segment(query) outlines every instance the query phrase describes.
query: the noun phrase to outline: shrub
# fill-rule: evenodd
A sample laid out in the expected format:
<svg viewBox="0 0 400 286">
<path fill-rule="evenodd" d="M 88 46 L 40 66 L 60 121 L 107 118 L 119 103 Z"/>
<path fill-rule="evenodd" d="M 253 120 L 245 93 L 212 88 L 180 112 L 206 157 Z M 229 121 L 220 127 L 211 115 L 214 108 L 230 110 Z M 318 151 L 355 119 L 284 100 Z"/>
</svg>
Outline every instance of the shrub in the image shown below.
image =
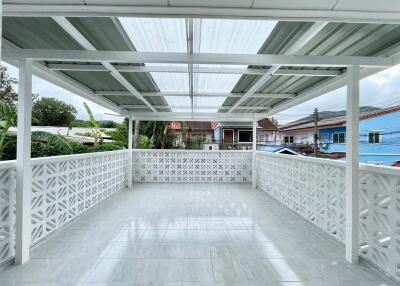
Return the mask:
<svg viewBox="0 0 400 286">
<path fill-rule="evenodd" d="M 120 150 L 124 148 L 120 146 L 122 145 L 111 143 L 104 143 L 90 148 L 92 152 L 102 152 L 111 151 Z"/>
<path fill-rule="evenodd" d="M 139 135 L 138 138 L 138 143 L 137 145 L 138 149 L 150 149 L 151 147 L 151 142 L 149 138 L 147 136 L 143 135 Z"/>
</svg>

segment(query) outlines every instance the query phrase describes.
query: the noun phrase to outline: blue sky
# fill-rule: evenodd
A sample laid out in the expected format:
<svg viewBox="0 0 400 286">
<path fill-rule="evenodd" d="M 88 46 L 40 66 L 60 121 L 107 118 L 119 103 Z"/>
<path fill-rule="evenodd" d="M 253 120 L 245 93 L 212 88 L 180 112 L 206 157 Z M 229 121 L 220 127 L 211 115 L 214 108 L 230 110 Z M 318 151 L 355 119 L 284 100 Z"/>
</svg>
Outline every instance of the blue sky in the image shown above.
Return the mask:
<svg viewBox="0 0 400 286">
<path fill-rule="evenodd" d="M 362 106 L 368 105 L 372 105 L 380 107 L 386 107 L 400 104 L 400 66 L 397 66 L 362 80 L 360 84 L 360 101 Z M 74 105 L 78 110 L 77 118 L 82 119 L 88 119 L 83 107 L 83 102 L 88 102 L 97 120 L 113 120 L 119 122 L 123 121 L 121 117 L 106 115 L 113 112 L 105 108 L 80 97 L 39 78 L 33 77 L 33 92 L 44 97 L 54 97 Z M 346 88 L 341 88 L 332 92 L 319 97 L 282 112 L 275 116 L 281 124 L 287 123 L 309 114 L 316 108 L 320 110 L 340 110 L 345 109 L 346 99 Z M 14 67 L 6 64 L 10 75 L 18 79 L 18 70 Z"/>
</svg>

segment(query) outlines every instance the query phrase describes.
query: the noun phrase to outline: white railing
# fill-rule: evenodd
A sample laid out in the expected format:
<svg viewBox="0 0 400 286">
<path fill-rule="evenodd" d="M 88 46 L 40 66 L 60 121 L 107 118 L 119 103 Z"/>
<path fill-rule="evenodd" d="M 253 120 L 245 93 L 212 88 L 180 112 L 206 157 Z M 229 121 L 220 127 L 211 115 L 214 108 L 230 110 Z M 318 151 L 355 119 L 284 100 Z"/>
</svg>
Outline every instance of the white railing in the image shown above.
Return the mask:
<svg viewBox="0 0 400 286">
<path fill-rule="evenodd" d="M 257 167 L 257 186 L 302 216 L 319 227 L 331 236 L 341 242 L 345 242 L 345 163 L 340 161 L 258 152 L 256 157 Z M 400 170 L 394 168 L 360 164 L 360 255 L 399 281 L 400 249 L 399 239 L 400 211 Z"/>
<path fill-rule="evenodd" d="M 32 159 L 32 195 L 31 244 L 35 243 L 66 223 L 83 213 L 114 193 L 124 188 L 127 183 L 127 175 L 128 151 L 113 151 L 111 152 L 106 152 Z"/>
<path fill-rule="evenodd" d="M 128 151 L 117 151 L 85 154 L 38 158 L 31 160 L 32 168 L 31 218 L 31 246 L 60 227 L 83 213 L 114 193 L 126 187 L 127 179 Z M 15 208 L 16 166 L 15 161 L 0 162 L 0 264 L 14 257 L 15 229 Z"/>
<path fill-rule="evenodd" d="M 34 244 L 65 224 L 127 185 L 129 151 L 114 151 L 108 152 L 32 159 L 32 210 L 31 243 Z M 340 242 L 345 242 L 345 163 L 340 161 L 257 152 L 256 159 L 258 188 L 263 190 L 320 228 Z M 400 237 L 399 233 L 400 217 L 400 170 L 393 168 L 360 164 L 360 255 L 397 279 L 400 262 Z M 191 182 L 249 183 L 252 179 L 252 151 L 196 151 L 174 150 L 133 150 L 132 155 L 132 179 L 137 182 Z M 16 168 L 15 161 L 0 162 L 0 264 L 14 256 L 15 226 L 15 202 Z"/>
<path fill-rule="evenodd" d="M 15 161 L 9 161 L 5 162 L 0 162 L 0 264 L 8 260 L 14 256 L 15 230 L 15 199 L 16 177 L 16 166 Z"/>
<path fill-rule="evenodd" d="M 252 155 L 251 151 L 214 151 L 170 150 L 133 150 L 133 180 L 136 182 L 186 182 L 190 183 L 203 182 L 236 183 L 247 183 L 251 182 L 252 172 Z"/>
</svg>

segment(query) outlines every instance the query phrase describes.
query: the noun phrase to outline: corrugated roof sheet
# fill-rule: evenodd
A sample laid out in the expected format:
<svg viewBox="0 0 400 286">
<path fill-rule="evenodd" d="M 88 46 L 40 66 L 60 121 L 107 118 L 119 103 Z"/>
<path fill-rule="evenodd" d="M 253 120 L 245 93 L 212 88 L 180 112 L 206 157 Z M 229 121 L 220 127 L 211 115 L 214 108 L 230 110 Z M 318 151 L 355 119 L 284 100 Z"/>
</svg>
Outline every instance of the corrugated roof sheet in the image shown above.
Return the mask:
<svg viewBox="0 0 400 286">
<path fill-rule="evenodd" d="M 309 42 L 296 54 L 313 55 L 342 55 L 371 56 L 376 54 L 386 48 L 398 43 L 400 40 L 400 25 L 334 23 L 330 23 L 324 27 L 320 33 Z M 309 28 L 312 23 L 296 22 L 279 22 L 260 50 L 258 54 L 284 54 L 287 49 Z M 274 76 L 257 91 L 267 93 L 292 93 L 296 94 L 302 91 L 306 90 L 319 83 L 329 80 L 328 77 Z M 258 75 L 243 75 L 236 85 L 232 92 L 239 93 L 245 92 L 262 76 Z M 281 102 L 288 99 L 270 99 L 250 98 L 241 104 L 242 106 L 251 105 L 272 107 Z M 239 98 L 228 98 L 223 105 L 231 107 Z M 241 111 L 237 110 L 236 112 L 262 112 L 259 110 L 251 110 Z M 300 68 L 288 67 L 287 68 L 299 69 Z"/>
<path fill-rule="evenodd" d="M 279 22 L 270 34 L 264 21 L 251 21 L 253 29 L 243 24 L 243 20 L 195 20 L 195 21 L 202 32 L 195 36 L 195 47 L 201 52 L 238 52 L 258 46 L 264 42 L 258 52 L 262 54 L 284 54 L 313 23 L 306 22 Z M 375 55 L 385 49 L 400 43 L 400 25 L 329 23 L 309 42 L 297 54 L 318 55 L 351 55 L 368 56 Z M 56 23 L 50 18 L 34 17 L 36 18 L 3 17 L 3 37 L 21 48 L 78 50 L 83 48 Z M 132 37 L 137 37 L 139 30 L 125 31 L 117 18 L 88 17 L 82 18 L 74 17 L 67 19 L 99 50 L 116 50 L 120 51 L 136 49 L 131 41 Z M 228 91 L 232 88 L 232 93 L 245 93 L 261 75 L 242 75 L 233 88 L 237 75 L 201 75 L 196 76 L 196 88 L 202 91 Z M 299 93 L 330 79 L 326 77 L 272 76 L 258 91 L 268 93 Z M 78 71 L 65 71 L 64 74 L 95 91 L 125 91 L 124 87 L 107 72 Z M 155 25 L 164 33 L 170 29 L 179 36 L 173 39 L 166 37 L 165 41 L 152 37 L 146 37 L 158 49 L 163 45 L 179 46 L 180 50 L 186 51 L 185 31 L 182 31 L 182 20 L 169 19 L 181 24 L 164 27 L 159 24 Z M 150 73 L 121 73 L 139 92 L 162 91 L 161 84 Z M 163 74 L 171 88 L 167 91 L 188 90 L 187 75 L 174 75 Z M 241 106 L 260 106 L 273 107 L 288 99 L 248 98 Z M 239 98 L 199 98 L 194 103 L 202 106 L 219 104 L 223 101 L 223 106 L 232 106 Z M 104 96 L 117 104 L 130 105 L 139 105 L 143 103 L 133 96 L 127 97 L 109 95 Z M 168 102 L 178 105 L 190 105 L 190 98 L 168 98 Z M 156 105 L 166 105 L 167 101 L 161 97 L 147 97 L 149 102 Z M 235 110 L 235 112 L 255 113 L 263 110 Z M 269 34 L 268 38 L 258 43 L 260 33 L 265 36 Z M 155 24 L 147 19 L 147 24 L 142 27 Z M 156 22 L 163 23 L 159 18 Z"/>
</svg>

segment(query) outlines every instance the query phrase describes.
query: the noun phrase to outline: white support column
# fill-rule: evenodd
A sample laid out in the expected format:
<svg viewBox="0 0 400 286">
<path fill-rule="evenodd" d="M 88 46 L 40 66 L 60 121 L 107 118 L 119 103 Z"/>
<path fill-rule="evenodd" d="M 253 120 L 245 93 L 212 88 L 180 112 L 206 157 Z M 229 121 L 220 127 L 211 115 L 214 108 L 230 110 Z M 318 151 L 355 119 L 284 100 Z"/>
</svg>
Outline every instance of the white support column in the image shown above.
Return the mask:
<svg viewBox="0 0 400 286">
<path fill-rule="evenodd" d="M 32 101 L 32 64 L 30 60 L 21 60 L 19 65 L 18 100 L 17 142 L 17 146 L 16 199 L 16 225 L 15 264 L 23 264 L 29 260 L 30 234 L 30 227 L 31 219 L 30 215 L 31 207 L 31 127 Z"/>
<path fill-rule="evenodd" d="M 358 263 L 359 247 L 359 74 L 360 70 L 359 66 L 349 66 L 347 70 L 347 101 L 346 146 L 347 150 L 346 157 L 346 258 L 350 263 Z"/>
<path fill-rule="evenodd" d="M 2 23 L 3 9 L 2 0 L 0 0 L 0 62 L 1 64 L 1 59 L 2 59 L 1 55 L 2 43 Z"/>
<path fill-rule="evenodd" d="M 131 190 L 132 184 L 132 167 L 133 153 L 132 155 L 133 147 L 133 121 L 132 116 L 129 116 L 128 119 L 129 120 L 128 127 L 128 153 L 129 151 L 128 160 L 128 186 L 129 190 Z"/>
<path fill-rule="evenodd" d="M 252 186 L 254 188 L 258 187 L 257 186 L 257 174 L 256 157 L 257 139 L 257 119 L 253 117 L 253 126 L 252 137 L 253 135 L 252 144 Z"/>
</svg>

